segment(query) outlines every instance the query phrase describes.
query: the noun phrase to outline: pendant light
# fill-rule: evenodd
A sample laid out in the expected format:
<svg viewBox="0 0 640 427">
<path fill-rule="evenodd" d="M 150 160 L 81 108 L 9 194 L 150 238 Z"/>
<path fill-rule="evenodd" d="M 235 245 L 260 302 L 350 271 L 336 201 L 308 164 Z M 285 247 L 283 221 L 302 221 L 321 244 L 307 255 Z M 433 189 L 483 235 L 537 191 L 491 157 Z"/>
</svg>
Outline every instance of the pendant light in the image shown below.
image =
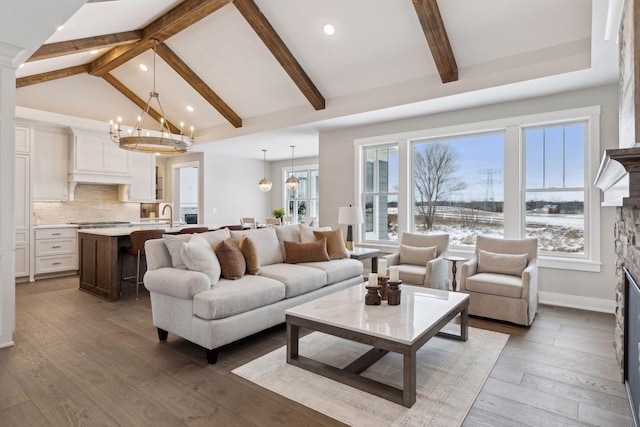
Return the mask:
<svg viewBox="0 0 640 427">
<path fill-rule="evenodd" d="M 295 146 L 290 146 L 292 149 L 292 159 L 291 174 L 287 180 L 285 182 L 286 187 L 290 190 L 294 190 L 298 187 L 299 183 L 299 181 L 295 175 L 294 174 L 294 152 Z"/>
<path fill-rule="evenodd" d="M 259 181 L 259 187 L 261 191 L 266 192 L 270 191 L 272 187 L 272 182 L 267 179 L 266 176 L 266 151 L 268 150 L 263 149 L 263 154 L 264 174 L 264 178 Z"/>
</svg>

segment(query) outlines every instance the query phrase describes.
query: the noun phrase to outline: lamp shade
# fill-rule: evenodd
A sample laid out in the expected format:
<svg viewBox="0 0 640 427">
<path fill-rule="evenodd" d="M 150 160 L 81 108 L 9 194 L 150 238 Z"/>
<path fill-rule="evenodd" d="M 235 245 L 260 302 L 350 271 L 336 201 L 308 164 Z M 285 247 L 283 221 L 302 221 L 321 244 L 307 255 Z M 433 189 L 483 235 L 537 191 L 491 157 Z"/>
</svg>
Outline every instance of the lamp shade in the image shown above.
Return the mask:
<svg viewBox="0 0 640 427">
<path fill-rule="evenodd" d="M 340 207 L 339 210 L 338 223 L 344 225 L 356 224 L 360 224 L 364 223 L 362 209 L 358 206 L 350 206 L 346 207 Z"/>
</svg>

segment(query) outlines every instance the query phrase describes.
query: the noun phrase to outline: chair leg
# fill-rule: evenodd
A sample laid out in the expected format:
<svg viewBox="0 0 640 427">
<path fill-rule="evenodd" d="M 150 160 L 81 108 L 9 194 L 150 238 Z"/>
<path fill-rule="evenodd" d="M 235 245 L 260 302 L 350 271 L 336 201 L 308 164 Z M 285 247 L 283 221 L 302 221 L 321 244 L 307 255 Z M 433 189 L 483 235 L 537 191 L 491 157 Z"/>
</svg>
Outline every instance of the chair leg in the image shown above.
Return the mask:
<svg viewBox="0 0 640 427">
<path fill-rule="evenodd" d="M 158 337 L 160 341 L 166 341 L 168 336 L 168 331 L 164 330 L 160 328 L 157 328 Z"/>
<path fill-rule="evenodd" d="M 137 257 L 136 276 L 136 283 L 135 281 L 136 287 L 136 300 L 138 300 L 139 294 L 139 282 L 140 264 L 140 260 L 141 254 L 139 249 L 137 252 Z"/>
<path fill-rule="evenodd" d="M 217 362 L 218 354 L 218 350 L 217 348 L 215 349 L 205 349 L 206 351 L 207 361 L 209 365 L 213 365 Z"/>
</svg>

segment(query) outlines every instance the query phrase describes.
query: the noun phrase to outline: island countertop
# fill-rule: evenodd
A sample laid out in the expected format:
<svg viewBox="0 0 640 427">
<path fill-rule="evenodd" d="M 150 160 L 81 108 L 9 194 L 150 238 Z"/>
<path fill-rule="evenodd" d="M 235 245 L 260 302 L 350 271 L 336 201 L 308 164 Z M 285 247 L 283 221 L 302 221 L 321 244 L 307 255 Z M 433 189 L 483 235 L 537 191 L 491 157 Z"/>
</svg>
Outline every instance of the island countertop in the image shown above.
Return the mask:
<svg viewBox="0 0 640 427">
<path fill-rule="evenodd" d="M 211 230 L 217 230 L 224 225 L 199 225 L 195 224 L 177 225 L 170 227 L 169 224 L 163 224 L 161 223 L 156 226 L 148 226 L 150 225 L 142 226 L 119 227 L 107 228 L 90 228 L 77 230 L 80 233 L 90 234 L 94 235 L 112 237 L 120 237 L 129 236 L 131 232 L 140 230 L 163 229 L 168 234 L 178 234 L 182 229 L 186 228 L 206 226 Z"/>
</svg>

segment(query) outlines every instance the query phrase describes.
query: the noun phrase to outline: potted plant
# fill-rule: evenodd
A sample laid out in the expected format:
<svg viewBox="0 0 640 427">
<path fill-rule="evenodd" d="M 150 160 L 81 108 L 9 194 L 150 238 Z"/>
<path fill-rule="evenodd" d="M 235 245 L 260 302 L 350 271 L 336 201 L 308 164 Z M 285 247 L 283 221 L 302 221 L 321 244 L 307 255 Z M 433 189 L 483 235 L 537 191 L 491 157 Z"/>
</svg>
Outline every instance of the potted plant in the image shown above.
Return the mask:
<svg viewBox="0 0 640 427">
<path fill-rule="evenodd" d="M 272 212 L 271 211 L 273 217 L 278 219 L 282 220 L 283 217 L 285 213 L 284 208 L 276 208 L 278 209 L 273 209 Z"/>
</svg>

